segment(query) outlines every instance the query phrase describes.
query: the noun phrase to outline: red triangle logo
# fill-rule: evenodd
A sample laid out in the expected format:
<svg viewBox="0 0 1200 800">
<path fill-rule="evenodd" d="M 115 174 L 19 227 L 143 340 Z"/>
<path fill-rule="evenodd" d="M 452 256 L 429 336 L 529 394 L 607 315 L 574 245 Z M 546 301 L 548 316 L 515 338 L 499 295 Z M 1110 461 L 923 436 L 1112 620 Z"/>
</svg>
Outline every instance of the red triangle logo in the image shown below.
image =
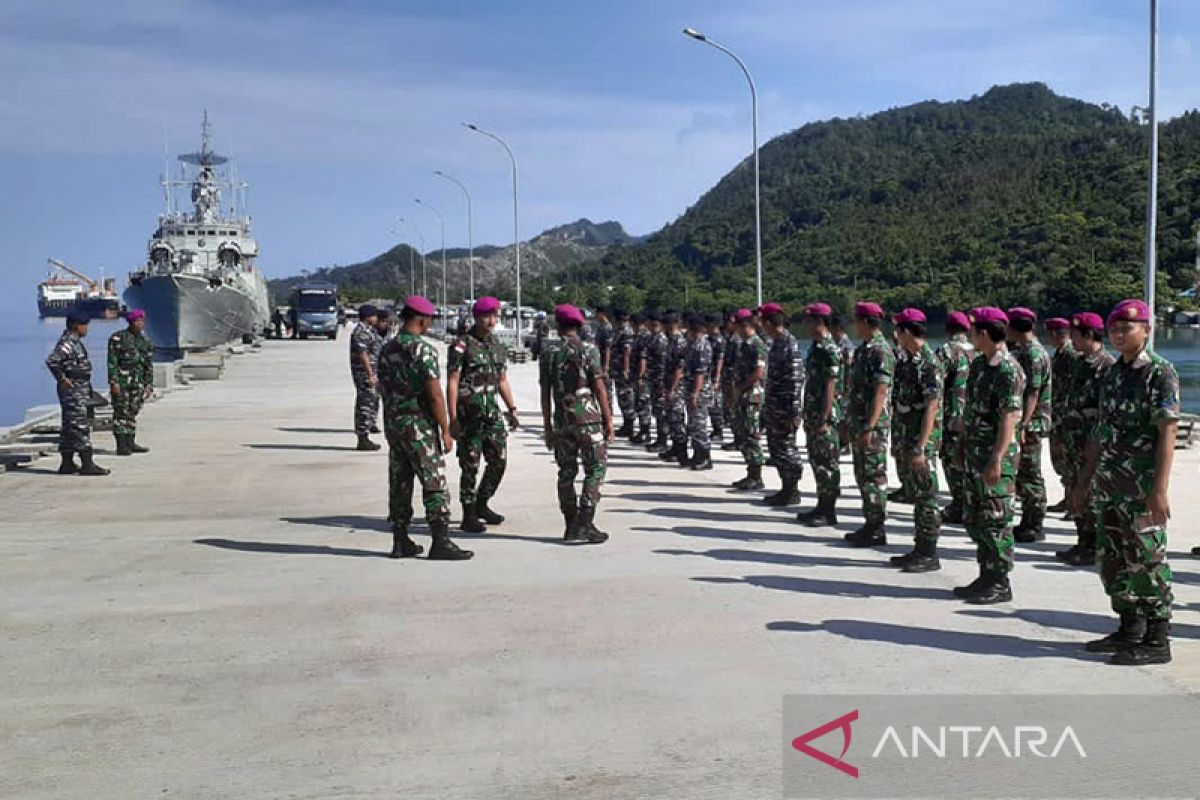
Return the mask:
<svg viewBox="0 0 1200 800">
<path fill-rule="evenodd" d="M 792 747 L 802 753 L 842 772 L 856 779 L 860 776 L 857 767 L 847 763 L 843 760 L 850 746 L 852 738 L 851 724 L 858 719 L 860 712 L 856 709 L 844 715 L 803 734 L 792 741 Z M 843 736 L 843 745 L 840 755 L 835 757 L 823 751 L 813 748 L 809 743 L 837 729 L 841 729 Z"/>
</svg>

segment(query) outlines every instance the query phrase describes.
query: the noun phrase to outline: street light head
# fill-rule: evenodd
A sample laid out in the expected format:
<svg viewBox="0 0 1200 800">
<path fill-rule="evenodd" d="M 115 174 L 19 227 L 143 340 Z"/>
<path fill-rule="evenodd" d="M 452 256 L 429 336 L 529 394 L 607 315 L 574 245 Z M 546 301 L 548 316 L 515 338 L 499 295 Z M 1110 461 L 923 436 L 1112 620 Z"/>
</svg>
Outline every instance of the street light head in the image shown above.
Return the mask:
<svg viewBox="0 0 1200 800">
<path fill-rule="evenodd" d="M 474 131 L 478 131 L 478 127 L 474 124 L 467 122 L 461 123 L 466 127 Z"/>
<path fill-rule="evenodd" d="M 683 34 L 691 38 L 702 42 L 706 41 L 705 35 L 692 28 L 683 28 Z"/>
<path fill-rule="evenodd" d="M 433 173 L 434 174 L 438 176 L 443 176 L 443 172 L 439 170 L 434 170 Z"/>
</svg>

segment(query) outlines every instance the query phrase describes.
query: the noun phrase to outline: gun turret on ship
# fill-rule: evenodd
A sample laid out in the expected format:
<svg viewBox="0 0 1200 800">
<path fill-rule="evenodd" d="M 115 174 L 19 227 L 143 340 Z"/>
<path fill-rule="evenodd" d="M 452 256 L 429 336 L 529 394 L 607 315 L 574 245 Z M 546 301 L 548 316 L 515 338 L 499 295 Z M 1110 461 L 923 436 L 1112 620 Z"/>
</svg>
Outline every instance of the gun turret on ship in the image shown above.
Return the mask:
<svg viewBox="0 0 1200 800">
<path fill-rule="evenodd" d="M 164 174 L 163 185 L 168 206 L 148 244 L 147 265 L 130 274 L 124 297 L 127 306 L 147 311 L 147 333 L 158 349 L 172 351 L 201 350 L 263 334 L 269 321 L 269 305 L 266 281 L 254 264 L 260 249 L 251 231 L 251 220 L 238 200 L 248 185 L 232 181 L 224 169 L 229 159 L 211 151 L 208 114 L 203 115 L 201 150 L 179 156 L 183 177 L 174 181 Z M 174 203 L 176 189 L 190 187 L 191 211 L 177 210 Z M 229 208 L 222 208 L 222 190 L 228 190 L 233 201 Z"/>
</svg>

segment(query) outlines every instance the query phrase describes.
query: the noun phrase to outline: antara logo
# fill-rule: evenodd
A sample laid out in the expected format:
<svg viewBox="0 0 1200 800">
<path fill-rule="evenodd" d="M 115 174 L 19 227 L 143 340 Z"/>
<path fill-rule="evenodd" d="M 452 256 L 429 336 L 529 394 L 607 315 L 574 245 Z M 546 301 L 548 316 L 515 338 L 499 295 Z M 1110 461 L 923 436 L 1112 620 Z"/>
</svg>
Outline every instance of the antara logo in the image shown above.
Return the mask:
<svg viewBox="0 0 1200 800">
<path fill-rule="evenodd" d="M 851 724 L 858 719 L 860 712 L 856 709 L 823 725 L 806 732 L 792 741 L 793 748 L 856 779 L 860 776 L 857 767 L 847 763 L 843 760 L 851 744 L 852 736 Z M 841 729 L 843 736 L 843 745 L 840 755 L 836 758 L 809 745 L 812 740 L 817 739 L 837 729 Z"/>
</svg>

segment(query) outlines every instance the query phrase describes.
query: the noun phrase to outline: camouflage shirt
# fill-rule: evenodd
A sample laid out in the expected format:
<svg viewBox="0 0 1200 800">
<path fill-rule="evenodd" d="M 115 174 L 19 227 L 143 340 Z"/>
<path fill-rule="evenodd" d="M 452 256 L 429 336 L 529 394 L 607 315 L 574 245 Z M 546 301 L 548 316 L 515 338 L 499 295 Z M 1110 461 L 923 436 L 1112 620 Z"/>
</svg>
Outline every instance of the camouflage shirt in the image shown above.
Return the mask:
<svg viewBox="0 0 1200 800">
<path fill-rule="evenodd" d="M 669 384 L 675 372 L 684 369 L 688 347 L 688 340 L 682 332 L 676 330 L 676 333 L 668 336 L 668 343 L 666 361 L 666 373 L 665 378 Z"/>
<path fill-rule="evenodd" d="M 1130 363 L 1119 357 L 1100 377 L 1098 438 L 1100 446 L 1100 457 L 1092 486 L 1093 497 L 1103 502 L 1141 501 L 1148 497 L 1153 488 L 1156 450 L 1161 433 L 1160 422 L 1178 419 L 1180 411 L 1180 389 L 1177 371 L 1171 363 L 1147 348 Z"/>
<path fill-rule="evenodd" d="M 650 334 L 650 338 L 644 350 L 644 357 L 646 361 L 646 369 L 645 376 L 648 380 L 661 381 L 665 379 L 667 368 L 667 359 L 669 342 L 666 333 L 660 330 L 659 332 Z"/>
<path fill-rule="evenodd" d="M 65 331 L 46 360 L 45 364 L 57 382 L 65 378 L 76 384 L 90 384 L 92 369 L 87 349 L 80 337 L 71 331 Z"/>
<path fill-rule="evenodd" d="M 853 430 L 859 433 L 865 433 L 872 409 L 877 385 L 892 386 L 895 367 L 895 359 L 891 346 L 879 331 L 870 338 L 862 342 L 854 353 L 851 365 L 848 391 L 849 395 L 849 418 Z M 890 429 L 890 403 L 886 402 L 874 429 L 885 431 Z"/>
<path fill-rule="evenodd" d="M 147 387 L 153 385 L 153 344 L 147 337 L 127 328 L 114 332 L 108 341 L 107 364 L 109 382 L 125 388 L 134 387 Z"/>
<path fill-rule="evenodd" d="M 740 334 L 735 333 L 726 336 L 723 355 L 721 381 L 723 387 L 733 387 L 738 379 L 738 363 L 743 343 Z"/>
<path fill-rule="evenodd" d="M 921 437 L 925 411 L 930 402 L 939 401 L 943 394 L 944 373 L 942 363 L 932 348 L 926 342 L 917 353 L 906 353 L 906 357 L 897 364 L 893 394 L 899 440 L 897 445 L 911 449 L 915 448 Z M 941 415 L 939 412 L 926 447 L 936 447 L 941 440 Z"/>
<path fill-rule="evenodd" d="M 715 334 L 706 334 L 712 351 L 712 373 L 715 377 L 720 369 L 723 375 L 724 360 L 724 356 L 726 345 L 726 336 L 722 333 Z"/>
<path fill-rule="evenodd" d="M 561 430 L 568 426 L 574 427 L 602 423 L 603 417 L 599 402 L 593 392 L 596 380 L 605 378 L 598 349 L 594 343 L 584 341 L 580 338 L 568 336 L 556 344 L 540 362 L 540 385 L 549 387 L 553 403 L 553 421 L 555 430 Z"/>
<path fill-rule="evenodd" d="M 636 376 L 637 363 L 633 355 L 633 348 L 637 335 L 632 325 L 626 321 L 617 331 L 612 341 L 609 373 L 619 375 L 624 379 L 632 380 Z M 629 368 L 627 374 L 624 368 L 626 354 L 629 355 Z"/>
<path fill-rule="evenodd" d="M 507 366 L 507 347 L 491 334 L 481 339 L 472 331 L 457 338 L 448 351 L 447 373 L 460 372 L 458 392 L 460 411 L 468 409 L 478 416 L 494 420 L 502 417 L 502 401 L 499 395 L 499 387 Z"/>
<path fill-rule="evenodd" d="M 773 341 L 768 355 L 764 409 L 778 418 L 798 419 L 802 418 L 806 370 L 799 342 L 789 330 L 785 329 Z"/>
<path fill-rule="evenodd" d="M 814 340 L 810 346 L 806 360 L 806 379 L 803 412 L 804 424 L 814 427 L 819 427 L 825 424 L 836 424 L 839 417 L 839 406 L 835 399 L 840 392 L 843 375 L 841 352 L 832 336 L 827 334 L 820 339 Z M 835 395 L 829 418 L 824 417 L 826 401 L 826 391 L 829 380 L 835 381 L 834 391 Z"/>
<path fill-rule="evenodd" d="M 1102 347 L 1092 353 L 1082 353 L 1072 350 L 1069 375 L 1062 386 L 1062 391 L 1054 393 L 1056 400 L 1062 395 L 1066 407 L 1062 412 L 1061 424 L 1063 429 L 1077 435 L 1082 443 L 1094 436 L 1099 417 L 1100 389 L 1104 374 L 1114 362 L 1114 357 Z"/>
<path fill-rule="evenodd" d="M 766 343 L 756 332 L 743 341 L 740 347 L 737 362 L 737 386 L 742 387 L 751 379 L 756 370 L 762 369 L 765 373 L 768 363 L 768 349 Z M 761 401 L 763 396 L 763 384 L 760 379 L 742 396 L 750 401 Z"/>
<path fill-rule="evenodd" d="M 1078 354 L 1069 339 L 1063 346 L 1057 349 L 1051 360 L 1052 392 L 1051 417 L 1052 424 L 1055 429 L 1059 428 L 1068 412 L 1070 404 L 1068 396 L 1073 379 L 1073 364 Z"/>
<path fill-rule="evenodd" d="M 1037 404 L 1027 426 L 1024 430 L 1035 433 L 1044 433 L 1049 431 L 1051 426 L 1052 380 L 1050 357 L 1040 341 L 1034 339 L 1027 343 L 1022 342 L 1013 347 L 1012 353 L 1024 371 L 1026 380 L 1025 389 L 1025 400 L 1036 396 Z"/>
<path fill-rule="evenodd" d="M 377 369 L 382 346 L 383 339 L 373 327 L 364 322 L 360 321 L 353 330 L 350 339 L 350 365 L 353 372 L 363 371 L 360 355 L 365 353 L 373 368 Z"/>
<path fill-rule="evenodd" d="M 715 366 L 714 357 L 711 343 L 706 335 L 702 335 L 694 339 L 689 339 L 685 355 L 684 374 L 689 381 L 700 375 L 710 376 Z M 706 381 L 707 386 L 711 381 Z"/>
<path fill-rule="evenodd" d="M 990 359 L 981 355 L 972 361 L 968 379 L 967 404 L 964 418 L 968 463 L 981 469 L 989 460 L 998 438 L 1004 416 L 1012 411 L 1020 415 L 1025 388 L 1025 375 L 1020 365 L 1005 346 L 1001 345 Z M 1008 458 L 1015 459 L 1017 454 L 1017 436 L 1014 435 L 1007 452 Z"/>
<path fill-rule="evenodd" d="M 942 365 L 944 374 L 942 408 L 942 430 L 949 433 L 961 433 L 964 429 L 964 418 L 967 396 L 967 388 L 970 366 L 976 355 L 974 346 L 965 334 L 955 333 L 937 349 L 937 355 Z"/>
<path fill-rule="evenodd" d="M 594 343 L 601 356 L 603 363 L 612 357 L 611 350 L 614 339 L 614 329 L 612 323 L 607 320 L 595 322 L 595 330 Z M 608 361 L 610 375 L 613 371 L 613 361 Z"/>
<path fill-rule="evenodd" d="M 379 388 L 382 398 L 385 421 L 404 415 L 423 415 L 432 416 L 425 387 L 429 380 L 438 380 L 440 375 L 437 351 L 424 337 L 402 331 L 397 336 L 388 342 L 381 352 L 379 367 Z"/>
<path fill-rule="evenodd" d="M 632 341 L 630 356 L 630 363 L 629 376 L 630 380 L 636 379 L 639 373 L 640 367 L 640 363 L 645 357 L 646 352 L 653 335 L 648 329 L 637 330 Z"/>
</svg>

